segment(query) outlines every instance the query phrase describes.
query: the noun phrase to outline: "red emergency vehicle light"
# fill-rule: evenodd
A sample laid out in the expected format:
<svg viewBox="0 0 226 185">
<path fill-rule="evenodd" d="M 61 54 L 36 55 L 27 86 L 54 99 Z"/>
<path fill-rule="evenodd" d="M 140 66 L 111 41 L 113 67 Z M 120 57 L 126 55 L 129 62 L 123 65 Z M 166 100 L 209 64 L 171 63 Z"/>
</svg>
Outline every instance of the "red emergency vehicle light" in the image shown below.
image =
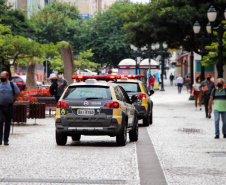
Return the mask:
<svg viewBox="0 0 226 185">
<path fill-rule="evenodd" d="M 120 79 L 125 77 L 129 79 L 133 79 L 141 77 L 144 77 L 144 75 L 100 75 L 86 76 L 78 75 L 74 75 L 73 74 L 72 79 L 84 80 L 89 79 L 106 80 L 109 80 Z"/>
</svg>

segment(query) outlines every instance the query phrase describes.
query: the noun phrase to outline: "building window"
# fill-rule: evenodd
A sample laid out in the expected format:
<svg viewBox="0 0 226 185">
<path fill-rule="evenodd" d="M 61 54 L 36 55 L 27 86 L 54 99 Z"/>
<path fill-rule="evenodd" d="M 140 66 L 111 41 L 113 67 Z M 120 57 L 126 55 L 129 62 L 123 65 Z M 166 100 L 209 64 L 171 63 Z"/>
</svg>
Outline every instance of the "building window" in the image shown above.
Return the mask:
<svg viewBox="0 0 226 185">
<path fill-rule="evenodd" d="M 17 0 L 15 2 L 15 9 L 17 9 Z"/>
<path fill-rule="evenodd" d="M 49 4 L 50 4 L 51 0 L 45 0 L 45 6 Z"/>
</svg>

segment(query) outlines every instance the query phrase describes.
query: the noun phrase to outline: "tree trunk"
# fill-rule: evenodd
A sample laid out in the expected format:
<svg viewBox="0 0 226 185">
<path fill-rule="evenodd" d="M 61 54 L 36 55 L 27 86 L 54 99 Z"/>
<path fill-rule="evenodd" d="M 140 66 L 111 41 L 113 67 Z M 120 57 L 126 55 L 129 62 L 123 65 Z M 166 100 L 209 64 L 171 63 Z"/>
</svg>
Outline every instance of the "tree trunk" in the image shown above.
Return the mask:
<svg viewBox="0 0 226 185">
<path fill-rule="evenodd" d="M 68 47 L 61 50 L 61 57 L 63 61 L 64 65 L 64 78 L 67 80 L 68 84 L 74 83 L 73 82 L 72 75 L 74 75 L 75 67 L 74 61 L 74 57 L 71 46 L 68 42 Z M 64 40 L 63 42 L 65 42 Z"/>
<path fill-rule="evenodd" d="M 28 67 L 27 72 L 26 84 L 26 88 L 30 90 L 33 89 L 37 89 L 37 83 L 35 75 L 36 63 L 36 62 L 31 61 L 31 62 Z"/>
<path fill-rule="evenodd" d="M 2 64 L 5 68 L 6 69 L 5 72 L 6 70 L 9 74 L 9 80 L 11 80 L 11 76 L 12 76 L 10 69 L 10 64 L 4 64 L 4 60 L 2 63 Z M 2 71 L 3 71 L 3 70 L 2 69 Z"/>
</svg>

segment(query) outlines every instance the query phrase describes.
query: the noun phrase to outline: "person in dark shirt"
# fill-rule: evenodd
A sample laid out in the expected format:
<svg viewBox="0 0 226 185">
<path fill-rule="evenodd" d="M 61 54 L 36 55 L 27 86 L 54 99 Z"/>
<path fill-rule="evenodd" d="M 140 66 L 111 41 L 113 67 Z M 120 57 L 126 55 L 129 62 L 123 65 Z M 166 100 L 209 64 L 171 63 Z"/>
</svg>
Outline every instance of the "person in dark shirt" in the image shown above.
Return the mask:
<svg viewBox="0 0 226 185">
<path fill-rule="evenodd" d="M 205 81 L 203 81 L 199 87 L 199 90 L 203 92 L 204 100 L 204 104 L 205 108 L 206 118 L 211 118 L 211 116 L 212 115 L 208 114 L 208 104 L 212 90 L 216 87 L 215 86 L 214 82 L 211 81 L 211 75 L 207 75 L 207 77 Z"/>
<path fill-rule="evenodd" d="M 13 84 L 10 84 L 9 79 L 9 74 L 7 71 L 3 71 L 4 72 L 1 72 L 0 92 L 0 145 L 2 145 L 2 140 L 4 140 L 4 145 L 9 145 L 9 139 L 10 131 L 11 121 L 13 114 L 13 103 L 20 95 L 20 91 L 16 84 L 12 83 Z M 3 127 L 4 129 L 4 138 L 3 135 Z"/>
<path fill-rule="evenodd" d="M 56 82 L 58 86 L 57 89 L 57 93 L 55 95 L 56 102 L 58 102 L 65 89 L 68 85 L 68 84 L 67 80 L 63 79 L 62 72 L 58 72 L 57 76 L 55 75 L 50 76 L 50 78 L 48 78 L 49 82 L 50 80 L 52 84 L 53 83 Z"/>
<path fill-rule="evenodd" d="M 173 85 L 174 75 L 171 73 L 170 78 L 169 76 L 170 79 L 170 83 L 172 87 Z"/>
<path fill-rule="evenodd" d="M 109 66 L 108 74 L 112 74 L 112 71 Z"/>
</svg>

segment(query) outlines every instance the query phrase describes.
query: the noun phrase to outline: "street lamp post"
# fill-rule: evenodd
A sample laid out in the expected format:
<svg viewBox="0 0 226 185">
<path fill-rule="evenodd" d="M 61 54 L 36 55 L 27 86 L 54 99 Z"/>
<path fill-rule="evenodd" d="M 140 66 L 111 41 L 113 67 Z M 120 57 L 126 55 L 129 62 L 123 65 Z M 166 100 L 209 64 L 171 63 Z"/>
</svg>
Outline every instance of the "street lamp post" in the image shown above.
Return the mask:
<svg viewBox="0 0 226 185">
<path fill-rule="evenodd" d="M 137 61 L 139 56 L 141 55 L 141 51 L 135 46 L 134 45 L 130 45 L 132 51 L 135 56 L 136 66 L 136 70 L 135 68 L 136 72 L 136 76 L 138 73 L 138 64 L 137 66 L 138 61 Z"/>
<path fill-rule="evenodd" d="M 190 57 L 190 68 L 191 80 L 190 89 L 191 89 L 194 87 L 192 86 L 194 82 L 194 73 L 193 68 L 194 70 L 193 64 L 194 60 L 194 56 L 193 52 L 191 52 Z M 194 98 L 195 100 L 194 95 L 190 94 L 189 100 L 194 100 Z"/>
<path fill-rule="evenodd" d="M 166 42 L 163 42 L 162 47 L 163 48 L 159 50 L 160 46 L 160 44 L 158 43 L 155 44 L 155 49 L 159 51 L 156 52 L 159 53 L 161 56 L 161 87 L 160 91 L 165 91 L 164 87 L 164 83 L 163 79 L 165 64 L 164 66 L 165 55 L 167 52 L 167 48 L 168 46 Z"/>
<path fill-rule="evenodd" d="M 149 80 L 151 73 L 151 59 L 154 58 L 155 53 L 154 49 L 155 51 L 155 44 L 152 44 L 151 46 L 151 50 L 150 48 L 145 46 L 142 48 L 141 47 L 141 51 L 145 52 L 145 54 L 146 54 L 148 58 L 149 64 L 148 75 L 149 73 L 148 80 Z"/>
<path fill-rule="evenodd" d="M 211 6 L 208 11 L 207 14 L 208 19 L 211 25 L 211 33 L 212 35 L 214 30 L 215 31 L 218 33 L 218 78 L 223 78 L 223 60 L 222 62 L 223 56 L 222 57 L 223 48 L 223 40 L 222 42 L 223 35 L 226 30 L 226 27 L 221 23 L 217 26 L 219 27 L 213 27 L 217 16 L 217 13 L 214 7 L 212 6 Z M 225 20 L 226 18 L 226 11 L 225 9 L 224 14 Z"/>
<path fill-rule="evenodd" d="M 195 40 L 199 49 L 199 53 L 201 56 L 203 60 L 203 56 L 204 56 L 208 54 L 208 52 L 205 48 L 207 44 L 208 46 L 211 42 L 211 40 L 210 36 L 207 36 L 207 37 L 203 35 L 200 37 L 198 37 L 198 35 L 201 29 L 201 27 L 198 21 L 196 21 L 193 27 L 193 30 L 195 34 Z M 205 80 L 205 68 L 202 64 L 201 66 L 201 79 L 202 81 Z M 207 24 L 206 29 L 208 34 L 210 34 L 209 31 L 209 24 Z"/>
</svg>

